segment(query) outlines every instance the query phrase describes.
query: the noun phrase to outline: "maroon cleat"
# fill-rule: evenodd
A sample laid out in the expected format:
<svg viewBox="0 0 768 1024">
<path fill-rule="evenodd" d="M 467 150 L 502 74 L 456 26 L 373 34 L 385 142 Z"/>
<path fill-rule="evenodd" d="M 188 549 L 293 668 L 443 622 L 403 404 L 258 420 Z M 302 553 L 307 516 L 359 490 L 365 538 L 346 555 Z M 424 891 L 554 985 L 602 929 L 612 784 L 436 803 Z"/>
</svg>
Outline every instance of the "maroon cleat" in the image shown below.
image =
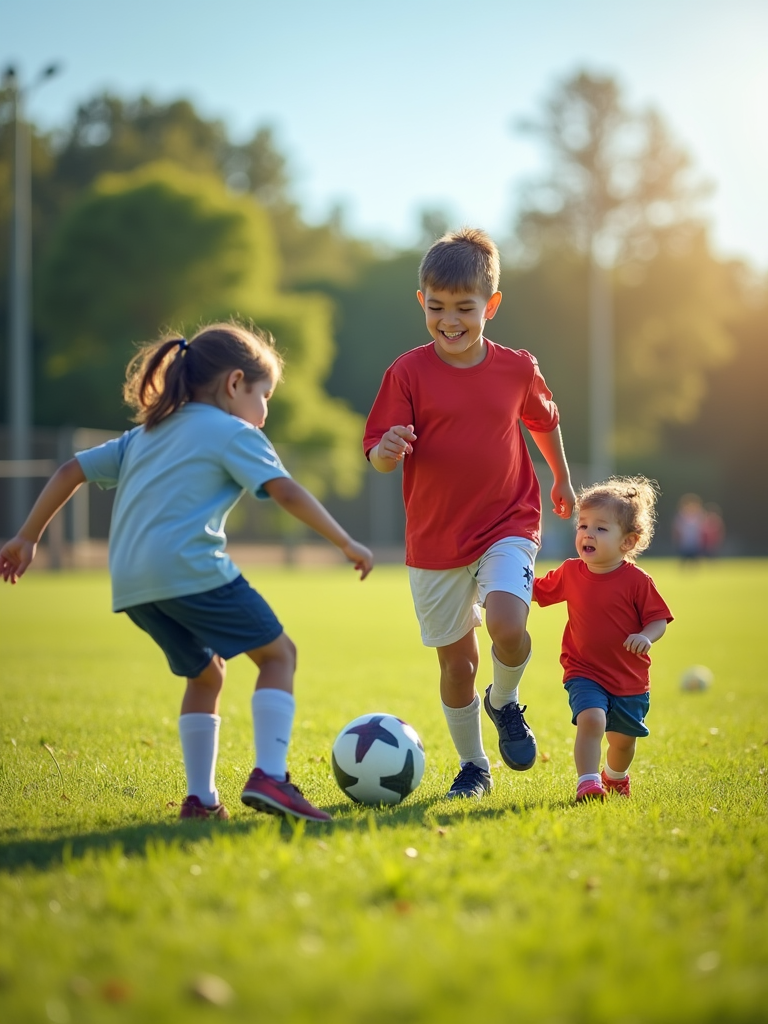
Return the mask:
<svg viewBox="0 0 768 1024">
<path fill-rule="evenodd" d="M 253 809 L 272 814 L 289 816 L 311 821 L 331 821 L 330 815 L 309 803 L 298 788 L 290 782 L 290 776 L 286 773 L 286 779 L 280 782 L 267 775 L 260 768 L 254 768 L 241 794 L 242 802 Z"/>
<path fill-rule="evenodd" d="M 602 782 L 608 793 L 614 793 L 621 796 L 630 797 L 630 778 L 628 774 L 622 779 L 618 780 L 610 779 L 603 770 L 601 773 Z"/>
<path fill-rule="evenodd" d="M 604 801 L 606 798 L 606 791 L 601 782 L 592 780 L 586 780 L 578 784 L 576 798 L 576 802 L 584 802 L 590 800 L 595 800 Z"/>
<path fill-rule="evenodd" d="M 226 808 L 222 803 L 209 807 L 203 804 L 197 796 L 193 795 L 188 795 L 182 803 L 179 816 L 180 820 L 193 819 L 206 819 L 229 820 L 229 813 Z"/>
</svg>

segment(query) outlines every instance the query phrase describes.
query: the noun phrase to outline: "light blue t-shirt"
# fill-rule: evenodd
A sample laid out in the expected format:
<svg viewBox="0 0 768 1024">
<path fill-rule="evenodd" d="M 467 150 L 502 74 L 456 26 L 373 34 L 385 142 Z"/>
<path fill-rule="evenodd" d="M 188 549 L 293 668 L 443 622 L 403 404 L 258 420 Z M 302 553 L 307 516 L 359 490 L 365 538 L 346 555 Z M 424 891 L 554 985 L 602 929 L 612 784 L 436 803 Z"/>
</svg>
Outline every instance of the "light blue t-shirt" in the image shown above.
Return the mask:
<svg viewBox="0 0 768 1024">
<path fill-rule="evenodd" d="M 208 591 L 232 581 L 240 572 L 225 551 L 226 537 L 224 530 L 227 516 L 246 490 L 261 499 L 269 496 L 262 486 L 272 479 L 290 476 L 266 436 L 260 430 L 212 405 L 189 402 L 148 432 L 142 425 L 105 444 L 76 454 L 87 480 L 107 489 L 117 488 L 110 529 L 109 562 L 115 612 L 143 603 Z"/>
</svg>

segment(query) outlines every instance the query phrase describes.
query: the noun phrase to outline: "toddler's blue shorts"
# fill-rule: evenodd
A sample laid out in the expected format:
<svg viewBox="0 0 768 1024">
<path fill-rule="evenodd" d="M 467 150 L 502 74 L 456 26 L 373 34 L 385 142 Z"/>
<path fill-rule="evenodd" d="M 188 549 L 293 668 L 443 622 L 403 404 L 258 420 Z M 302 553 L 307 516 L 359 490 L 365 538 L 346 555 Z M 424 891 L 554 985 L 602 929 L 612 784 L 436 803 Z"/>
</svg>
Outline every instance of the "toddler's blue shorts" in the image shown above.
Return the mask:
<svg viewBox="0 0 768 1024">
<path fill-rule="evenodd" d="M 206 592 L 137 605 L 124 609 L 131 620 L 152 637 L 165 654 L 171 670 L 175 675 L 194 678 L 201 674 L 216 653 L 226 659 L 273 642 L 283 631 L 283 627 L 263 597 L 241 575 L 229 583 Z"/>
<path fill-rule="evenodd" d="M 606 713 L 606 730 L 636 737 L 647 737 L 650 731 L 643 721 L 649 710 L 650 702 L 649 693 L 619 696 L 612 694 L 597 682 L 583 677 L 570 678 L 565 684 L 572 713 L 572 723 L 576 724 L 577 717 L 582 711 L 592 708 L 600 708 Z"/>
</svg>

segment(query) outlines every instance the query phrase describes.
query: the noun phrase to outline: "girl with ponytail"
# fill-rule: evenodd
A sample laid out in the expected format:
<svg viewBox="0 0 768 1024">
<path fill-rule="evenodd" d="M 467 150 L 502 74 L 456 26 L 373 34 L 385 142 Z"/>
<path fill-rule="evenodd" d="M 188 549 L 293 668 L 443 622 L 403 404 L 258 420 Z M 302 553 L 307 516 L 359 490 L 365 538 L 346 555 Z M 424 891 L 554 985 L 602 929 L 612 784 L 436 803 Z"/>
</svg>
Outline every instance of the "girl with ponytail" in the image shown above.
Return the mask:
<svg viewBox="0 0 768 1024">
<path fill-rule="evenodd" d="M 259 669 L 251 702 L 257 762 L 241 794 L 242 802 L 258 810 L 310 820 L 328 820 L 329 814 L 312 805 L 292 783 L 285 766 L 294 713 L 293 682 L 297 651 L 265 599 L 247 583 L 226 552 L 226 517 L 246 491 L 262 499 L 269 498 L 339 548 L 365 579 L 372 567 L 372 552 L 351 538 L 319 502 L 288 473 L 263 431 L 272 392 L 282 376 L 282 360 L 269 334 L 234 323 L 218 323 L 204 327 L 189 340 L 173 334 L 143 347 L 128 367 L 124 395 L 139 425 L 119 438 L 80 453 L 59 468 L 46 485 L 17 535 L 0 549 L 0 572 L 6 582 L 16 583 L 30 565 L 46 525 L 84 482 L 116 489 L 110 533 L 110 567 L 114 611 L 123 612 L 161 647 L 174 674 L 187 679 L 178 722 L 188 787 L 179 817 L 228 819 L 229 814 L 219 798 L 215 776 L 220 726 L 219 705 L 228 659 L 246 653 Z"/>
</svg>

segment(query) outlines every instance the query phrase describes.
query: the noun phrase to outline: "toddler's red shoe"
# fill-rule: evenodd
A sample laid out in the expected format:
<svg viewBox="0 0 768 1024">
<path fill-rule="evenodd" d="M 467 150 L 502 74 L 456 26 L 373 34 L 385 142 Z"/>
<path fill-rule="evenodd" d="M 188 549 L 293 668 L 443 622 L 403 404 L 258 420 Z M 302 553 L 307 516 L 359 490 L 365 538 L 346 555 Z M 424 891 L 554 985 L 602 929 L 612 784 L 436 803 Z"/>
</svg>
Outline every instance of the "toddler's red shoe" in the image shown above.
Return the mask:
<svg viewBox="0 0 768 1024">
<path fill-rule="evenodd" d="M 627 774 L 623 779 L 615 780 L 608 777 L 604 769 L 601 773 L 602 782 L 606 790 L 610 793 L 614 793 L 626 797 L 630 797 L 630 778 Z"/>
<path fill-rule="evenodd" d="M 576 802 L 583 802 L 589 800 L 597 800 L 604 801 L 606 798 L 606 791 L 603 785 L 600 781 L 590 780 L 584 780 L 577 785 Z"/>
<path fill-rule="evenodd" d="M 290 776 L 286 773 L 286 779 L 280 782 L 267 775 L 260 768 L 254 768 L 241 794 L 242 802 L 254 809 L 271 814 L 285 815 L 311 821 L 331 821 L 330 815 L 309 803 L 298 788 L 290 782 Z"/>
<path fill-rule="evenodd" d="M 196 795 L 188 795 L 182 803 L 179 816 L 180 819 L 208 819 L 229 820 L 230 815 L 225 806 L 220 803 L 211 807 L 204 805 Z"/>
</svg>

